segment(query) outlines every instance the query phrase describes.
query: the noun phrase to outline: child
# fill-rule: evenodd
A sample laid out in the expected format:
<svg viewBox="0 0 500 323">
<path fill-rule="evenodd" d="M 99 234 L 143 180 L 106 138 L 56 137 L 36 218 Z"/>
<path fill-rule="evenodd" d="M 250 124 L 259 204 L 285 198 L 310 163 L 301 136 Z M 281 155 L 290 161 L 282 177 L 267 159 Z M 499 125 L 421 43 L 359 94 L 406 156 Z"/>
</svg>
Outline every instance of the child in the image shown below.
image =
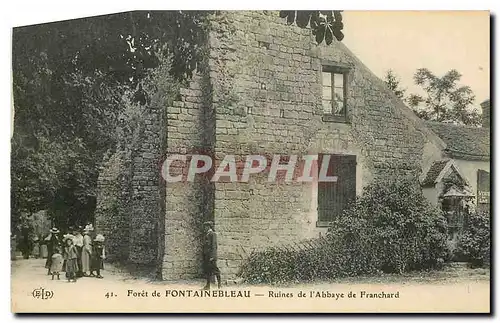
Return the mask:
<svg viewBox="0 0 500 323">
<path fill-rule="evenodd" d="M 33 238 L 32 247 L 32 253 L 33 257 L 37 259 L 40 258 L 40 241 L 38 236 L 36 234 Z"/>
<path fill-rule="evenodd" d="M 61 251 L 59 247 L 55 247 L 54 253 L 51 258 L 51 264 L 50 271 L 52 276 L 52 280 L 54 280 L 54 277 L 57 276 L 57 279 L 60 280 L 60 272 L 62 271 L 63 265 L 63 256 L 61 255 Z"/>
<path fill-rule="evenodd" d="M 65 245 L 64 258 L 66 262 L 65 269 L 68 282 L 76 282 L 76 274 L 78 270 L 78 266 L 77 261 L 78 255 L 76 247 L 74 244 L 73 236 L 66 236 L 64 241 Z"/>
<path fill-rule="evenodd" d="M 91 266 L 90 268 L 91 272 L 91 276 L 94 276 L 93 272 L 96 271 L 96 277 L 99 278 L 103 278 L 100 272 L 102 268 L 103 270 L 103 261 L 105 258 L 105 254 L 103 242 L 104 242 L 104 236 L 101 234 L 97 234 L 95 240 L 94 238 L 93 249 L 91 259 Z"/>
</svg>

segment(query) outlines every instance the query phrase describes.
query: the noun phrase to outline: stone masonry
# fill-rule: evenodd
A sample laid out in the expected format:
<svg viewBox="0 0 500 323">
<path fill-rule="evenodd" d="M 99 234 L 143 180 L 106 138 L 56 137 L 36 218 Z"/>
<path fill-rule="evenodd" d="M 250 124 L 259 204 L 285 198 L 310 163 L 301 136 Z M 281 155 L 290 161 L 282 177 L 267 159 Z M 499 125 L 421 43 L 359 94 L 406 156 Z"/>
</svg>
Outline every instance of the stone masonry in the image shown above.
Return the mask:
<svg viewBox="0 0 500 323">
<path fill-rule="evenodd" d="M 115 153 L 107 159 L 100 173 L 98 183 L 98 197 L 96 211 L 96 229 L 106 237 L 107 259 L 111 261 L 119 261 L 130 264 L 143 265 L 156 268 L 161 261 L 159 254 L 162 249 L 158 239 L 163 239 L 163 227 L 159 224 L 164 222 L 165 206 L 165 186 L 160 173 L 166 142 L 166 126 L 165 109 L 154 103 L 146 107 L 134 106 L 137 121 L 125 128 L 130 131 L 121 134 L 121 139 Z"/>
<path fill-rule="evenodd" d="M 110 227 L 123 229 L 126 234 L 123 251 L 116 241 L 110 240 L 110 252 L 137 263 L 156 263 L 163 280 L 198 277 L 201 269 L 201 223 L 209 218 L 215 221 L 219 244 L 219 265 L 225 278 L 234 278 L 242 262 L 251 252 L 265 247 L 315 237 L 327 230 L 317 224 L 317 186 L 312 183 L 268 183 L 266 174 L 251 176 L 249 183 L 210 182 L 206 176 L 198 176 L 194 182 L 165 183 L 159 178 L 158 157 L 167 154 L 189 154 L 200 152 L 214 156 L 219 161 L 229 154 L 242 157 L 251 154 L 301 155 L 323 153 L 356 155 L 356 190 L 359 194 L 365 184 L 377 177 L 404 174 L 419 174 L 423 163 L 431 157 L 426 146 L 443 144 L 405 105 L 340 42 L 335 42 L 329 46 L 316 44 L 309 30 L 287 25 L 275 12 L 234 11 L 220 13 L 213 17 L 206 42 L 207 54 L 203 63 L 203 73 L 198 73 L 187 88 L 181 90 L 181 99 L 166 107 L 155 107 L 145 121 L 148 125 L 135 157 L 130 156 L 131 167 L 121 167 L 129 172 L 131 181 L 129 213 L 115 216 L 116 225 L 109 223 L 110 216 L 103 206 L 117 192 L 112 179 L 120 177 L 117 158 L 102 173 L 100 181 L 101 192 L 96 225 L 111 234 Z M 324 64 L 348 67 L 348 123 L 331 122 L 323 119 L 321 101 L 321 69 Z M 173 174 L 186 171 L 186 166 L 173 169 Z M 167 113 L 160 114 L 153 112 L 164 108 Z M 166 114 L 166 123 L 161 122 Z"/>
</svg>

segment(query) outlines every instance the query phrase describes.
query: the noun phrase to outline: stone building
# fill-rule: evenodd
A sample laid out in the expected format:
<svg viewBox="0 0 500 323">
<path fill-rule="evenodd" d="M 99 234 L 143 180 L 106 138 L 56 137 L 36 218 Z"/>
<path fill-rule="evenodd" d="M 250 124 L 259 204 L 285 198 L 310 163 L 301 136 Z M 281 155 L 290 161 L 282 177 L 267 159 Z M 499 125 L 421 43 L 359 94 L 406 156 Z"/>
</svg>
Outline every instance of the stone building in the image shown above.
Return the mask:
<svg viewBox="0 0 500 323">
<path fill-rule="evenodd" d="M 198 277 L 201 269 L 201 223 L 208 219 L 214 220 L 219 242 L 219 265 L 225 278 L 234 277 L 244 259 L 252 250 L 318 236 L 326 230 L 330 217 L 335 215 L 374 178 L 407 174 L 419 175 L 422 169 L 437 160 L 446 144 L 417 117 L 341 42 L 335 42 L 329 46 L 316 44 L 310 30 L 287 25 L 275 12 L 257 12 L 241 11 L 221 13 L 213 17 L 206 41 L 206 55 L 199 73 L 194 76 L 188 88 L 180 89 L 180 99 L 167 106 L 161 102 L 149 106 L 127 147 L 122 147 L 108 160 L 99 177 L 99 193 L 95 226 L 107 236 L 108 258 L 154 267 L 163 280 Z M 255 175 L 246 183 L 224 181 L 212 182 L 205 176 L 198 176 L 191 182 L 165 183 L 161 176 L 161 166 L 166 155 L 179 154 L 188 156 L 197 152 L 209 154 L 219 161 L 229 154 L 243 157 L 250 154 L 273 155 L 329 155 L 334 162 L 332 171 L 338 175 L 338 182 L 322 185 L 315 182 L 287 182 L 269 183 L 265 173 Z M 186 171 L 181 166 L 173 172 Z"/>
<path fill-rule="evenodd" d="M 490 211 L 490 100 L 486 100 L 481 105 L 483 110 L 482 117 L 482 127 L 473 127 L 435 122 L 426 122 L 427 127 L 431 130 L 445 142 L 446 147 L 438 151 L 436 160 L 423 168 L 422 183 L 424 195 L 435 205 L 439 205 L 445 209 L 460 213 L 460 204 L 469 199 L 480 211 Z M 464 219 L 458 221 L 457 226 Z M 448 180 L 449 184 L 445 185 Z"/>
</svg>

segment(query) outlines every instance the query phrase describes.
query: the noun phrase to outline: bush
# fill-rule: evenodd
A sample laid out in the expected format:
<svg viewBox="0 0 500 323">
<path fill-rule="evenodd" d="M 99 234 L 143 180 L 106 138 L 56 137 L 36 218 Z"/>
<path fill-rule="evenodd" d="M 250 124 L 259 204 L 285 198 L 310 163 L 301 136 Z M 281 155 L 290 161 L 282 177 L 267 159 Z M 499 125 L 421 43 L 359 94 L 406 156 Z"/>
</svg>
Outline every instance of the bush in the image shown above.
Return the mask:
<svg viewBox="0 0 500 323">
<path fill-rule="evenodd" d="M 417 181 L 412 178 L 398 178 L 398 179 L 374 182 L 366 187 L 362 195 L 354 201 L 344 214 L 333 221 L 325 238 L 315 240 L 314 247 L 300 250 L 292 250 L 273 248 L 252 254 L 240 271 L 240 276 L 250 283 L 274 283 L 320 279 L 328 279 L 349 276 L 369 275 L 381 272 L 390 273 L 400 273 L 416 270 L 439 268 L 448 257 L 446 220 L 439 209 L 430 205 L 423 195 Z"/>
<path fill-rule="evenodd" d="M 468 262 L 469 262 L 472 267 L 479 267 L 488 266 L 490 261 L 490 213 L 474 213 L 469 216 L 463 233 L 459 236 L 457 250 L 458 255 Z"/>
<path fill-rule="evenodd" d="M 252 253 L 240 269 L 239 276 L 249 283 L 265 283 L 270 284 L 296 282 L 304 282 L 322 279 L 328 279 L 366 274 L 374 274 L 378 270 L 368 262 L 362 262 L 368 265 L 361 266 L 354 259 L 360 259 L 353 248 L 340 249 L 333 246 L 333 240 L 321 238 L 313 240 L 307 242 L 314 247 L 307 247 L 303 249 L 288 249 L 284 247 L 279 248 L 275 247 Z"/>
<path fill-rule="evenodd" d="M 340 240 L 335 245 L 349 245 L 354 248 L 358 255 L 367 254 L 362 256 L 363 263 L 368 261 L 382 271 L 388 273 L 401 273 L 413 270 L 420 270 L 440 267 L 447 258 L 448 254 L 447 245 L 447 229 L 446 220 L 439 209 L 430 205 L 422 193 L 417 181 L 411 178 L 375 182 L 365 188 L 363 195 L 346 211 L 342 217 L 333 222 L 329 233 L 332 239 Z M 354 259 L 356 263 L 361 263 L 359 259 Z"/>
</svg>

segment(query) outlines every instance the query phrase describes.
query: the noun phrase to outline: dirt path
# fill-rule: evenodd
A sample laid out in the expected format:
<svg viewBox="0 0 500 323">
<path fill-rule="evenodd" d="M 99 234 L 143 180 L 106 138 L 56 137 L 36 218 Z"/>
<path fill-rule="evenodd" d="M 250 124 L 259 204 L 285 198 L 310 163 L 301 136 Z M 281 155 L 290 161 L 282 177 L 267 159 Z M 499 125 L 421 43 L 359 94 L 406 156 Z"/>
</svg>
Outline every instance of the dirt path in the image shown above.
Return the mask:
<svg viewBox="0 0 500 323">
<path fill-rule="evenodd" d="M 17 260 L 12 263 L 12 310 L 18 312 L 284 312 L 458 312 L 488 312 L 490 308 L 489 299 L 490 293 L 489 272 L 482 270 L 471 271 L 464 268 L 450 268 L 440 272 L 424 273 L 404 277 L 390 275 L 376 278 L 370 277 L 337 281 L 278 287 L 237 285 L 225 286 L 222 290 L 203 295 L 200 291 L 203 281 L 167 282 L 153 282 L 143 278 L 138 279 L 124 273 L 109 265 L 104 273 L 104 279 L 82 278 L 75 283 L 68 283 L 61 274 L 61 281 L 52 281 L 44 267 L 44 259 L 30 259 L 28 260 Z M 37 289 L 52 292 L 52 297 L 48 299 L 34 298 L 33 291 Z M 393 298 L 373 298 L 391 294 Z"/>
</svg>

